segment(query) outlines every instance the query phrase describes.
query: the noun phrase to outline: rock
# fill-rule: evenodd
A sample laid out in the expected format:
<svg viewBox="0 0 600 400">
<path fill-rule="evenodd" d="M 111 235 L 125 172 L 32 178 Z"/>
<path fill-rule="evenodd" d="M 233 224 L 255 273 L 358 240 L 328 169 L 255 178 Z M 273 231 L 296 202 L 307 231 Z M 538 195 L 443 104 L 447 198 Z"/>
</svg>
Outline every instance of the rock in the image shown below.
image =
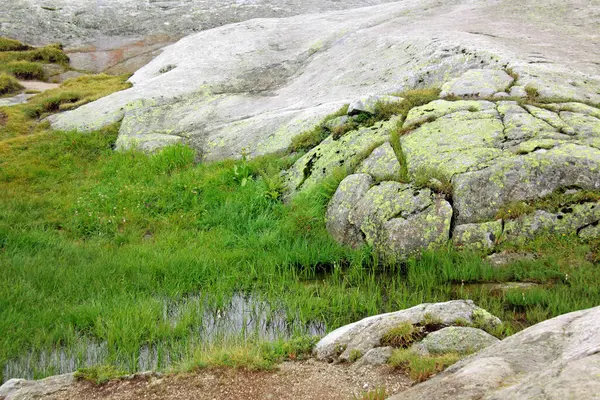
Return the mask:
<svg viewBox="0 0 600 400">
<path fill-rule="evenodd" d="M 525 88 L 526 87 L 516 85 L 511 87 L 509 94 L 512 97 L 516 97 L 525 98 L 528 96 L 526 91 Z"/>
<path fill-rule="evenodd" d="M 154 60 L 135 73 L 131 80 L 133 87 L 50 119 L 53 128 L 91 130 L 122 119 L 117 148 L 122 149 L 149 141 L 168 144 L 176 137 L 195 148 L 207 161 L 239 156 L 245 150 L 252 156 L 285 150 L 293 136 L 320 123 L 323 118 L 367 90 L 376 93 L 393 93 L 412 88 L 439 86 L 454 78 L 493 76 L 490 82 L 509 81 L 500 69 L 511 68 L 519 77 L 519 84 L 537 87 L 545 97 L 568 94 L 573 100 L 600 103 L 600 81 L 597 77 L 597 66 L 589 61 L 600 56 L 600 50 L 589 39 L 589 32 L 596 31 L 591 18 L 582 19 L 577 0 L 565 1 L 558 16 L 556 8 L 544 3 L 536 10 L 537 20 L 532 22 L 526 5 L 519 3 L 500 11 L 497 4 L 488 2 L 419 0 L 384 4 L 365 9 L 325 12 L 282 19 L 256 19 L 199 32 L 165 48 Z M 103 18 L 110 21 L 110 30 L 124 31 L 117 21 L 131 16 L 107 17 L 115 10 L 130 11 L 138 2 L 113 3 L 96 14 L 89 10 L 77 16 L 70 13 L 83 3 L 65 4 L 62 13 L 73 16 L 78 30 L 86 31 L 87 22 L 96 23 Z M 23 7 L 9 7 L 17 0 L 10 0 L 6 13 L 0 12 L 3 32 L 19 32 L 26 36 L 27 30 L 12 29 L 21 24 Z M 173 17 L 178 22 L 166 25 L 166 37 L 189 28 L 207 27 L 192 16 L 185 20 Z M 155 12 L 131 29 L 142 31 L 169 21 L 164 12 Z M 299 6 L 303 11 L 322 9 L 324 2 L 310 2 Z M 135 14 L 138 22 L 140 12 L 157 7 L 156 3 L 144 3 Z M 546 64 L 532 63 L 531 54 L 545 58 Z M 186 3 L 181 9 L 174 7 L 171 12 L 176 15 L 192 6 Z M 168 73 L 159 73 L 167 65 L 178 65 Z M 250 9 L 250 5 L 238 8 L 241 16 Z M 217 7 L 218 12 L 226 14 L 228 10 Z M 261 10 L 260 2 L 254 10 Z"/>
<path fill-rule="evenodd" d="M 350 212 L 363 197 L 374 183 L 373 178 L 366 174 L 355 174 L 347 177 L 341 182 L 333 197 L 327 210 L 326 219 L 326 226 L 328 231 L 337 241 L 353 247 L 357 247 L 364 244 L 364 238 L 360 229 L 348 221 L 348 216 Z"/>
<path fill-rule="evenodd" d="M 520 399 L 524 400 L 543 399 L 597 399 L 600 392 L 600 356 L 597 349 L 600 348 L 600 307 L 563 315 L 528 328 L 455 364 L 426 382 L 419 384 L 408 390 L 390 398 L 392 400 L 434 399 L 438 400 L 471 399 Z"/>
<path fill-rule="evenodd" d="M 11 106 L 25 103 L 32 97 L 36 95 L 34 94 L 30 94 L 22 93 L 20 94 L 6 98 L 0 98 L 0 107 L 5 106 Z"/>
<path fill-rule="evenodd" d="M 348 110 L 348 115 L 353 116 L 364 112 L 371 114 L 375 114 L 376 110 L 377 103 L 398 103 L 403 101 L 404 99 L 394 96 L 367 95 L 356 99 L 350 102 Z"/>
<path fill-rule="evenodd" d="M 536 258 L 534 254 L 526 253 L 512 253 L 507 251 L 503 251 L 503 252 L 491 254 L 486 259 L 492 266 L 497 267 L 502 267 L 522 260 L 527 261 L 532 261 Z"/>
<path fill-rule="evenodd" d="M 500 341 L 499 339 L 480 329 L 469 327 L 447 327 L 437 331 L 428 334 L 420 343 L 427 351 L 430 354 L 440 354 L 451 353 L 468 354 L 479 351 Z"/>
<path fill-rule="evenodd" d="M 315 347 L 313 353 L 318 360 L 330 360 L 335 359 L 348 360 L 352 351 L 359 351 L 362 355 L 374 348 L 379 347 L 382 336 L 393 327 L 405 322 L 413 324 L 423 324 L 428 320 L 434 319 L 445 325 L 450 325 L 457 320 L 467 321 L 469 323 L 481 323 L 485 325 L 494 326 L 500 324 L 500 320 L 478 307 L 470 300 L 457 300 L 444 303 L 424 304 L 407 309 L 391 313 L 373 316 L 335 330 L 319 341 Z"/>
<path fill-rule="evenodd" d="M 363 128 L 347 133 L 337 140 L 330 136 L 303 156 L 287 171 L 286 180 L 287 193 L 293 194 L 298 191 L 305 190 L 319 183 L 325 178 L 333 173 L 336 169 L 343 168 L 350 172 L 376 148 L 389 139 L 391 130 L 395 128 L 396 118 L 387 122 L 378 124 L 375 128 Z"/>
<path fill-rule="evenodd" d="M 388 360 L 391 356 L 393 352 L 393 348 L 388 346 L 389 347 L 379 347 L 368 350 L 358 361 L 356 364 L 361 366 L 364 365 L 382 365 L 386 364 Z"/>
<path fill-rule="evenodd" d="M 355 172 L 358 173 L 365 173 L 370 175 L 377 181 L 381 182 L 381 181 L 398 179 L 401 172 L 401 167 L 397 157 L 392 147 L 388 141 L 372 152 L 370 156 L 363 161 L 358 167 Z"/>
<path fill-rule="evenodd" d="M 566 206 L 557 213 L 553 213 L 542 210 L 537 210 L 533 214 L 525 215 L 513 220 L 509 220 L 505 222 L 504 235 L 506 239 L 514 241 L 525 241 L 533 238 L 541 233 L 550 233 L 567 235 L 576 234 L 581 230 L 599 222 L 600 220 L 600 202 L 593 202 Z"/>
<path fill-rule="evenodd" d="M 462 97 L 490 97 L 499 92 L 503 92 L 513 83 L 514 79 L 505 72 L 501 70 L 483 69 L 473 69 L 466 72 L 458 78 L 447 83 L 442 86 L 441 97 L 457 96 Z"/>
<path fill-rule="evenodd" d="M 518 201 L 540 199 L 562 188 L 577 187 L 586 190 L 600 190 L 600 149 L 569 143 L 559 145 L 549 150 L 541 150 L 521 156 L 498 159 L 487 168 L 458 175 L 453 178 L 453 190 L 454 207 L 457 214 L 457 224 L 485 222 L 495 218 L 497 213 L 502 207 Z"/>
<path fill-rule="evenodd" d="M 403 125 L 403 129 L 409 129 L 417 127 L 422 124 L 427 122 L 431 122 L 441 117 L 462 111 L 479 112 L 496 110 L 496 106 L 493 102 L 487 101 L 465 100 L 452 101 L 442 100 L 435 100 L 425 105 L 412 108 L 409 112 Z"/>
<path fill-rule="evenodd" d="M 344 125 L 350 121 L 350 117 L 346 116 L 340 116 L 326 122 L 324 125 L 328 130 L 332 131 L 336 128 Z"/>
<path fill-rule="evenodd" d="M 544 121 L 556 129 L 566 134 L 572 135 L 576 133 L 575 129 L 570 126 L 556 113 L 549 110 L 537 107 L 530 105 L 524 105 L 525 108 L 531 115 Z"/>
<path fill-rule="evenodd" d="M 591 239 L 600 237 L 600 224 L 596 223 L 596 224 L 589 225 L 579 230 L 578 235 L 582 238 L 587 239 Z"/>
<path fill-rule="evenodd" d="M 465 248 L 477 250 L 488 250 L 493 248 L 502 235 L 503 229 L 502 219 L 492 222 L 477 224 L 466 224 L 455 227 L 453 234 L 453 242 L 455 246 Z"/>
<path fill-rule="evenodd" d="M 384 223 L 392 218 L 403 214 L 407 216 L 414 214 L 427 208 L 431 203 L 431 193 L 428 189 L 422 190 L 415 190 L 412 186 L 395 182 L 384 182 L 371 188 L 354 207 L 348 216 L 348 221 L 359 229 L 364 233 L 367 243 L 371 245 L 378 241 L 383 234 L 381 231 Z"/>
<path fill-rule="evenodd" d="M 391 219 L 383 224 L 383 231 L 376 243 L 376 247 L 381 254 L 385 254 L 395 258 L 406 258 L 407 256 L 417 254 L 424 250 L 430 250 L 443 247 L 448 242 L 453 210 L 451 205 L 446 201 L 442 199 L 436 199 L 431 206 L 417 214 L 410 216 Z"/>
<path fill-rule="evenodd" d="M 41 380 L 35 381 L 20 379 L 11 379 L 4 383 L 0 388 L 0 398 L 7 400 L 28 400 L 42 398 L 65 390 L 74 383 L 74 374 L 66 374 L 64 375 L 53 376 Z"/>
</svg>

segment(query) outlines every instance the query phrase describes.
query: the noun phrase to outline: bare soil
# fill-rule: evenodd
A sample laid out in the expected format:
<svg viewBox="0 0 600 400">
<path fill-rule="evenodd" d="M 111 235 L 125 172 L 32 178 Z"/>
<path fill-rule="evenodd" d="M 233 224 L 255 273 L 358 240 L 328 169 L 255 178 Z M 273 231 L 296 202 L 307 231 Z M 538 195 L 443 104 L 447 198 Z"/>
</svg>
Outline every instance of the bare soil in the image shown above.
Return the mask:
<svg viewBox="0 0 600 400">
<path fill-rule="evenodd" d="M 46 398 L 51 400 L 100 399 L 120 400 L 157 399 L 181 400 L 186 399 L 211 400 L 224 399 L 233 400 L 272 399 L 283 400 L 287 399 L 304 400 L 362 399 L 364 393 L 384 386 L 388 396 L 405 390 L 411 386 L 411 380 L 402 373 L 387 366 L 362 366 L 339 364 L 329 364 L 310 360 L 302 362 L 285 362 L 277 371 L 268 371 L 252 372 L 243 370 L 223 369 L 204 369 L 193 373 L 169 375 L 161 377 L 137 378 L 130 380 L 116 380 L 100 386 L 87 382 L 78 382 L 67 390 Z"/>
</svg>

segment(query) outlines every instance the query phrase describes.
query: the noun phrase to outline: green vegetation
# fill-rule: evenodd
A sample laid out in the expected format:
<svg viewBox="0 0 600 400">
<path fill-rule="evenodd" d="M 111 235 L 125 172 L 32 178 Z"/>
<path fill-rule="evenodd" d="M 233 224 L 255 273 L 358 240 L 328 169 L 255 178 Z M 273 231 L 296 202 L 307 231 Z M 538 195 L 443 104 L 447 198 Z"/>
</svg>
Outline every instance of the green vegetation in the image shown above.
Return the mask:
<svg viewBox="0 0 600 400">
<path fill-rule="evenodd" d="M 415 382 L 422 382 L 434 375 L 441 372 L 449 366 L 457 362 L 461 357 L 457 354 L 451 353 L 440 355 L 422 356 L 408 349 L 396 349 L 387 363 L 393 367 L 404 370 Z"/>
<path fill-rule="evenodd" d="M 75 372 L 75 378 L 79 380 L 85 380 L 90 381 L 96 384 L 101 385 L 113 379 L 126 375 L 126 372 L 120 370 L 111 365 L 99 365 L 80 369 Z"/>
<path fill-rule="evenodd" d="M 358 396 L 354 396 L 354 400 L 384 400 L 388 398 L 389 397 L 388 395 L 385 387 L 381 387 L 367 392 L 362 393 L 362 395 L 357 397 Z"/>
<path fill-rule="evenodd" d="M 555 213 L 559 212 L 572 205 L 600 201 L 600 192 L 596 191 L 581 191 L 571 192 L 558 191 L 538 200 L 515 202 L 501 208 L 496 215 L 496 219 L 515 219 L 525 215 L 530 214 L 538 210 L 544 210 Z"/>
<path fill-rule="evenodd" d="M 23 87 L 15 78 L 9 75 L 5 74 L 0 74 L 0 95 L 4 95 L 14 93 L 20 91 Z"/>
<path fill-rule="evenodd" d="M 43 80 L 44 76 L 44 71 L 41 64 L 33 62 L 25 61 L 12 61 L 7 63 L 0 67 L 5 72 L 14 76 L 20 79 L 27 80 L 31 80 L 35 79 L 39 80 Z"/>
<path fill-rule="evenodd" d="M 384 346 L 390 346 L 398 348 L 405 348 L 409 346 L 416 341 L 418 341 L 422 336 L 422 331 L 416 327 L 412 323 L 404 322 L 393 328 L 388 331 L 382 336 L 381 343 Z"/>
<path fill-rule="evenodd" d="M 418 170 L 414 173 L 413 182 L 415 186 L 423 188 L 429 188 L 435 192 L 443 194 L 449 198 L 452 196 L 453 190 L 453 186 L 449 177 L 438 169 L 434 168 L 423 168 Z"/>
<path fill-rule="evenodd" d="M 308 130 L 292 138 L 292 142 L 290 148 L 290 152 L 307 151 L 316 146 L 331 134 L 331 131 L 327 124 L 335 119 L 346 115 L 348 110 L 348 105 L 346 104 L 336 112 L 328 116 L 319 124 L 311 130 Z"/>
<path fill-rule="evenodd" d="M 32 47 L 15 40 L 3 37 L 0 37 L 0 52 L 13 51 L 21 51 L 30 50 L 31 48 Z"/>
</svg>

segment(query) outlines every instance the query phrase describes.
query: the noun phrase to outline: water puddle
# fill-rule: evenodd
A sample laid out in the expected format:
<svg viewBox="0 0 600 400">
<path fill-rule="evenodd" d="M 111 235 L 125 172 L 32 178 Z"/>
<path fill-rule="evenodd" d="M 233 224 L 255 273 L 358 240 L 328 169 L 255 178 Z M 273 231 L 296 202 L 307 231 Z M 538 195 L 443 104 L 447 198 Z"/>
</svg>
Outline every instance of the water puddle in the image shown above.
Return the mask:
<svg viewBox="0 0 600 400">
<path fill-rule="evenodd" d="M 323 336 L 326 332 L 325 323 L 315 322 L 305 324 L 289 316 L 280 308 L 275 307 L 251 295 L 236 294 L 222 308 L 208 307 L 205 301 L 199 296 L 190 296 L 176 302 L 165 299 L 163 306 L 163 320 L 173 328 L 184 318 L 195 318 L 198 322 L 184 339 L 151 345 L 142 346 L 133 361 L 131 356 L 121 355 L 110 350 L 106 342 L 99 343 L 87 338 L 80 338 L 72 345 L 42 352 L 30 352 L 19 358 L 8 361 L 3 370 L 3 381 L 13 378 L 35 379 L 43 376 L 61 374 L 75 371 L 80 368 L 116 362 L 125 365 L 135 365 L 138 371 L 156 370 L 168 367 L 205 346 L 229 341 L 242 342 L 248 340 L 260 340 L 265 341 L 286 340 L 298 335 Z"/>
</svg>

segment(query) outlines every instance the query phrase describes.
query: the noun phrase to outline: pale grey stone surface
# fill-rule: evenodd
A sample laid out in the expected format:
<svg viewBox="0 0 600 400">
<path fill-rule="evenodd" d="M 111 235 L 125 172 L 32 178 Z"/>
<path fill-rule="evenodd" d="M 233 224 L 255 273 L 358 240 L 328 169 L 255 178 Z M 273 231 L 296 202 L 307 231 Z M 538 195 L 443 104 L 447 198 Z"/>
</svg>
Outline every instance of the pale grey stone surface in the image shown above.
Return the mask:
<svg viewBox="0 0 600 400">
<path fill-rule="evenodd" d="M 49 377 L 41 380 L 35 381 L 20 379 L 10 379 L 0 387 L 0 398 L 7 400 L 30 400 L 39 399 L 59 392 L 65 390 L 74 383 L 74 374 L 67 374 Z"/>
<path fill-rule="evenodd" d="M 501 340 L 480 329 L 469 327 L 465 327 L 451 326 L 428 334 L 420 343 L 427 351 L 430 354 L 442 354 L 449 353 L 468 354 L 476 352 L 494 344 Z"/>
<path fill-rule="evenodd" d="M 355 172 L 358 173 L 365 173 L 370 175 L 377 181 L 396 179 L 400 176 L 401 167 L 397 157 L 392 147 L 388 141 L 374 150 L 369 157 L 364 160 L 358 167 Z"/>
<path fill-rule="evenodd" d="M 501 341 L 457 363 L 430 380 L 390 398 L 392 400 L 409 400 L 426 399 L 449 400 L 461 399 L 468 400 L 482 399 L 487 400 L 514 399 L 532 400 L 587 399 L 600 399 L 600 357 L 598 353 L 600 346 L 600 307 L 597 307 L 560 316 L 533 326 Z"/>
<path fill-rule="evenodd" d="M 463 97 L 490 97 L 499 92 L 503 92 L 513 83 L 514 79 L 503 70 L 483 69 L 471 69 L 463 74 L 459 77 L 443 85 L 440 97 L 456 96 Z"/>
</svg>

